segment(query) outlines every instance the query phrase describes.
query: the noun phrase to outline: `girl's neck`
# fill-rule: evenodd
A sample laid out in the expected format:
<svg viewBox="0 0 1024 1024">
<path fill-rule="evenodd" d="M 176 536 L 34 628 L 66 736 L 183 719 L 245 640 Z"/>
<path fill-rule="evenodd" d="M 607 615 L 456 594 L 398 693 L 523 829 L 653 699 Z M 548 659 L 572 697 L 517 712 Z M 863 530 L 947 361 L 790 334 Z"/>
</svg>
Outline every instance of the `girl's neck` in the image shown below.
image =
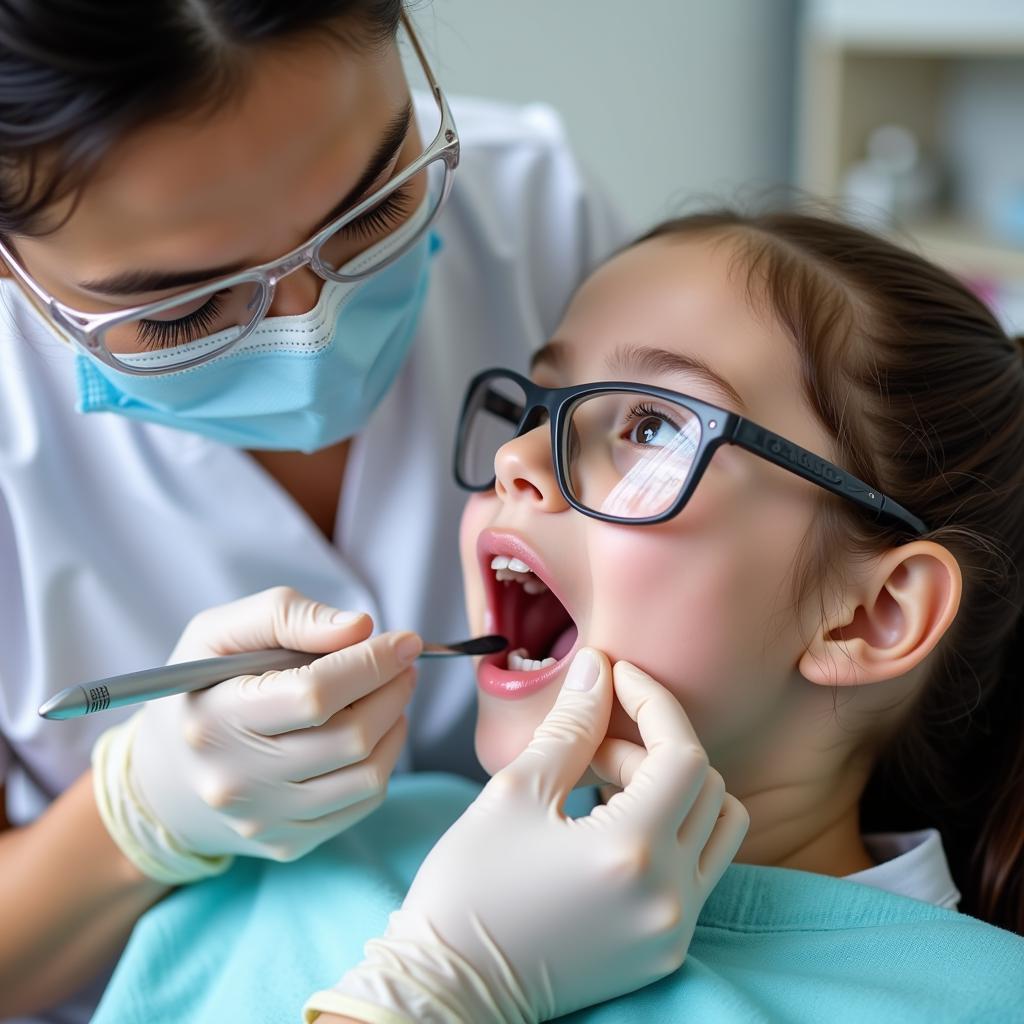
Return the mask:
<svg viewBox="0 0 1024 1024">
<path fill-rule="evenodd" d="M 797 785 L 781 785 L 744 794 L 729 788 L 744 804 L 750 814 L 751 825 L 743 844 L 735 859 L 736 863 L 780 867 L 837 877 L 842 877 L 875 866 L 860 833 L 858 804 L 863 785 L 844 798 L 834 791 L 830 795 Z M 606 802 L 618 789 L 604 785 L 600 790 L 602 802 Z"/>
<path fill-rule="evenodd" d="M 738 785 L 733 789 L 727 774 L 726 783 L 748 810 L 751 820 L 750 828 L 736 859 L 740 863 L 775 866 L 840 877 L 871 867 L 874 863 L 865 846 L 860 832 L 859 803 L 866 780 L 864 772 L 846 762 L 835 774 L 815 773 L 810 778 L 762 783 L 755 788 Z"/>
<path fill-rule="evenodd" d="M 833 689 L 794 678 L 787 701 L 777 702 L 777 714 L 758 718 L 756 725 L 730 737 L 729 741 L 708 746 L 711 763 L 722 773 L 728 791 L 745 805 L 752 823 L 736 859 L 740 863 L 781 867 L 840 877 L 874 866 L 860 833 L 859 805 L 874 765 L 879 739 L 872 734 L 882 716 L 878 707 L 887 694 L 867 692 L 868 687 L 847 693 L 837 710 Z"/>
<path fill-rule="evenodd" d="M 801 821 L 800 828 L 789 828 L 786 823 L 776 822 L 763 828 L 759 827 L 760 802 L 748 800 L 746 804 L 751 813 L 751 828 L 736 858 L 736 862 L 774 866 L 838 877 L 842 877 L 875 866 L 860 834 L 858 809 L 855 804 L 833 821 L 825 818 L 815 822 Z"/>
</svg>

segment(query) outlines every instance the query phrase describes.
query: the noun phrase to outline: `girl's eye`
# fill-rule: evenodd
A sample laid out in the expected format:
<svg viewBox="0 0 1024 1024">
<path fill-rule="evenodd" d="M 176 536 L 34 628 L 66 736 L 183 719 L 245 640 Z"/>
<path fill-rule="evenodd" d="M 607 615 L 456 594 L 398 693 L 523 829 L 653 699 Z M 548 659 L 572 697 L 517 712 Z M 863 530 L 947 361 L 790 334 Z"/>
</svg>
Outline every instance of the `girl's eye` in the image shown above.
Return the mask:
<svg viewBox="0 0 1024 1024">
<path fill-rule="evenodd" d="M 186 315 L 175 319 L 163 320 L 152 320 L 142 319 L 137 322 L 137 342 L 143 348 L 149 350 L 170 348 L 194 341 L 219 329 L 218 322 L 223 309 L 225 292 L 214 293 L 201 307 Z"/>
<path fill-rule="evenodd" d="M 638 405 L 629 411 L 624 435 L 627 440 L 636 445 L 654 447 L 662 447 L 672 443 L 678 436 L 681 426 L 664 412 L 645 405 Z"/>
<path fill-rule="evenodd" d="M 412 202 L 411 188 L 408 184 L 397 189 L 386 197 L 378 204 L 355 220 L 345 225 L 339 230 L 339 234 L 360 239 L 372 238 L 393 229 L 411 212 Z"/>
<path fill-rule="evenodd" d="M 655 445 L 659 443 L 659 435 L 663 434 L 669 427 L 665 420 L 658 417 L 647 417 L 634 428 L 631 439 L 640 444 L 647 445 Z M 666 443 L 663 435 L 660 443 Z"/>
</svg>

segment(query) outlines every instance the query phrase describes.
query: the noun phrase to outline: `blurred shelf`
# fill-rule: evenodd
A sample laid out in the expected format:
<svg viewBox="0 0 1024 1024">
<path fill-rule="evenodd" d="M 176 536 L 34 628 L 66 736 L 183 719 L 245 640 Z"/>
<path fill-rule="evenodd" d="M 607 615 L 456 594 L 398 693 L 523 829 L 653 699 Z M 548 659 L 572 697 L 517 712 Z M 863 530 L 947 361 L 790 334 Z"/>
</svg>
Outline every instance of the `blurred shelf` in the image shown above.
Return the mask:
<svg viewBox="0 0 1024 1024">
<path fill-rule="evenodd" d="M 989 277 L 1024 281 L 1024 248 L 1018 248 L 991 237 L 977 227 L 951 217 L 903 225 L 894 235 L 897 241 L 913 240 L 926 257 L 960 275 L 971 277 Z"/>
<path fill-rule="evenodd" d="M 976 281 L 1002 282 L 1017 290 L 1024 285 L 1024 248 L 996 238 L 978 226 L 978 193 L 963 188 L 971 166 L 964 161 L 964 126 L 968 123 L 962 101 L 976 82 L 983 79 L 991 93 L 997 68 L 1012 92 L 1000 92 L 994 120 L 985 124 L 990 134 L 997 123 L 1004 139 L 1022 138 L 1024 126 L 1024 0 L 806 0 L 802 35 L 800 85 L 798 93 L 798 180 L 807 192 L 841 203 L 848 171 L 865 159 L 868 139 L 880 125 L 896 124 L 909 130 L 923 153 L 950 177 L 952 201 L 973 212 L 902 224 L 891 235 L 962 277 Z M 1009 163 L 1004 146 L 1001 166 L 1012 172 L 1024 149 L 1012 149 Z M 1013 172 L 1024 183 L 1024 163 Z"/>
<path fill-rule="evenodd" d="M 1017 0 L 912 0 L 814 0 L 808 7 L 808 27 L 821 41 L 851 50 L 864 49 L 876 52 L 898 52 L 921 55 L 977 55 L 1019 54 L 1024 48 L 1024 4 Z"/>
</svg>

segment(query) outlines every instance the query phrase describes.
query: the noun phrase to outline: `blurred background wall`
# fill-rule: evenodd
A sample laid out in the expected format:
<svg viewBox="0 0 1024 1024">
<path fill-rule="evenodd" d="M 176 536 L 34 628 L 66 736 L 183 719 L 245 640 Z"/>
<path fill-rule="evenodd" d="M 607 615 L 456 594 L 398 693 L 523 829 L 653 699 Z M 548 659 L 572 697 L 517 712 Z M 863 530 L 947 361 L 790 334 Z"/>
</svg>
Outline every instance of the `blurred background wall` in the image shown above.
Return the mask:
<svg viewBox="0 0 1024 1024">
<path fill-rule="evenodd" d="M 411 8 L 441 83 L 449 93 L 479 95 L 517 102 L 547 101 L 561 113 L 574 148 L 587 168 L 612 193 L 635 227 L 643 227 L 673 211 L 677 202 L 696 193 L 714 192 L 727 199 L 740 184 L 787 181 L 793 166 L 793 93 L 797 0 L 450 0 L 413 0 Z"/>
</svg>

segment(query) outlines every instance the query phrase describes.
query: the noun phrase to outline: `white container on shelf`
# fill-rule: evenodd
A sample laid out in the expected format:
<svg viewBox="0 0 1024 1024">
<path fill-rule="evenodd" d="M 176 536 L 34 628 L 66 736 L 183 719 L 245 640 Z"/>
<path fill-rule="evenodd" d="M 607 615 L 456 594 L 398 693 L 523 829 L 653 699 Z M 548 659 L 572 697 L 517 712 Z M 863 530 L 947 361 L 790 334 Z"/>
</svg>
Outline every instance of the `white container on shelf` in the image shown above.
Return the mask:
<svg viewBox="0 0 1024 1024">
<path fill-rule="evenodd" d="M 866 159 L 854 164 L 844 176 L 842 192 L 844 212 L 851 218 L 870 226 L 885 228 L 900 222 L 919 221 L 934 214 L 939 190 L 939 176 L 934 165 L 922 155 L 918 141 L 914 133 L 902 125 L 890 124 L 877 127 L 868 138 Z"/>
</svg>

